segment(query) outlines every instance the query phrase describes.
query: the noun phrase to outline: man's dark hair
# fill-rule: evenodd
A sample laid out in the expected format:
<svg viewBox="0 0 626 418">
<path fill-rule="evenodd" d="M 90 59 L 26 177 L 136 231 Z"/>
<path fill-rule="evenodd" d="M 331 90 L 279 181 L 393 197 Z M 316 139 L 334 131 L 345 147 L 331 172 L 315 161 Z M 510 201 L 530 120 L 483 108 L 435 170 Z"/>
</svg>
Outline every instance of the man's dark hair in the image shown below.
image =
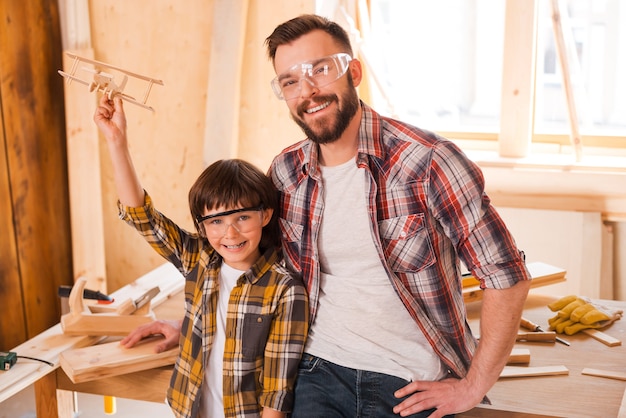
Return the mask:
<svg viewBox="0 0 626 418">
<path fill-rule="evenodd" d="M 269 59 L 274 63 L 275 56 L 277 48 L 281 45 L 287 44 L 315 30 L 321 30 L 329 34 L 345 52 L 353 57 L 353 53 L 348 34 L 340 25 L 324 17 L 312 14 L 304 14 L 283 23 L 276 27 L 272 34 L 265 40 Z"/>
</svg>

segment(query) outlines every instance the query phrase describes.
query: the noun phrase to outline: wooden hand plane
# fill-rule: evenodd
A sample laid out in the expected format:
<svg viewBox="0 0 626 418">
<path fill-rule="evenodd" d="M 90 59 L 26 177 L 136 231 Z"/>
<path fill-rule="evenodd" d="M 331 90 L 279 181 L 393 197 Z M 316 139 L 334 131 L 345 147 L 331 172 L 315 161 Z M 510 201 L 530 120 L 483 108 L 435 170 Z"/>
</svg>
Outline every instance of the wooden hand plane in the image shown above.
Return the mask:
<svg viewBox="0 0 626 418">
<path fill-rule="evenodd" d="M 153 321 L 157 318 L 152 311 L 150 301 L 159 291 L 158 287 L 151 289 L 136 299 L 130 299 L 109 310 L 98 305 L 96 313 L 83 303 L 83 291 L 88 281 L 84 278 L 79 278 L 72 288 L 69 298 L 69 313 L 62 316 L 60 321 L 64 334 L 71 335 L 116 336 L 124 336 L 137 327 Z"/>
</svg>

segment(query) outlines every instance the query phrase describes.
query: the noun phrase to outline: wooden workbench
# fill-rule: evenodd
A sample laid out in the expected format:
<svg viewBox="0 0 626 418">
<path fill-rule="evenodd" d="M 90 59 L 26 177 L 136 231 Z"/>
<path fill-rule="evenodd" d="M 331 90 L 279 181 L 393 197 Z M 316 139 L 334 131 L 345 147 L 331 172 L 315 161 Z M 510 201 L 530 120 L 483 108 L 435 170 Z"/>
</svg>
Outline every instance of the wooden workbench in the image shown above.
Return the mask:
<svg viewBox="0 0 626 418">
<path fill-rule="evenodd" d="M 492 404 L 479 406 L 457 416 L 461 418 L 542 417 L 617 417 L 626 387 L 626 381 L 590 376 L 580 374 L 584 368 L 601 369 L 626 372 L 626 346 L 609 347 L 586 335 L 563 336 L 572 344 L 568 347 L 557 343 L 516 343 L 516 348 L 528 348 L 531 354 L 530 366 L 546 366 L 565 365 L 569 371 L 569 375 L 516 378 L 501 378 L 488 394 Z M 10 372 L 0 372 L 0 402 L 29 385 L 36 384 L 38 418 L 73 417 L 72 391 L 113 396 L 155 402 L 163 402 L 172 370 L 170 366 L 74 384 L 58 366 L 58 354 L 66 349 L 93 344 L 87 337 L 66 337 L 58 325 L 17 348 L 25 355 L 29 355 L 28 348 L 37 345 L 45 344 L 51 355 L 45 359 L 53 362 L 56 367 L 20 361 Z M 547 329 L 547 319 L 555 314 L 546 307 L 555 298 L 530 293 L 525 306 L 524 316 Z M 155 314 L 161 319 L 179 319 L 183 310 L 182 291 L 173 294 L 154 309 Z M 472 329 L 478 335 L 478 323 L 481 301 L 468 303 L 468 315 Z M 604 332 L 623 341 L 626 336 L 626 318 L 618 321 Z M 177 274 L 170 265 L 166 265 L 147 276 Z M 626 302 L 602 301 L 607 304 L 626 310 Z M 11 384 L 6 383 L 11 375 Z M 530 292 L 540 292 L 539 288 Z"/>
<path fill-rule="evenodd" d="M 575 335 L 561 337 L 571 343 L 569 347 L 559 343 L 529 343 L 517 342 L 515 348 L 529 348 L 531 355 L 530 366 L 549 366 L 564 365 L 569 371 L 568 375 L 514 378 L 501 378 L 487 395 L 492 404 L 488 406 L 480 406 L 457 416 L 464 418 L 551 417 L 583 418 L 598 417 L 604 418 L 621 416 L 619 411 L 626 388 L 626 381 L 580 374 L 584 368 L 626 372 L 626 345 L 609 347 L 587 335 L 580 333 Z M 556 298 L 531 293 L 527 299 L 523 316 L 548 330 L 547 319 L 555 315 L 546 305 Z M 606 329 L 605 333 L 622 341 L 626 339 L 626 318 L 622 318 Z M 472 330 L 478 335 L 480 303 L 469 303 L 468 314 Z M 602 301 L 603 304 L 623 309 L 626 313 L 626 302 Z"/>
<path fill-rule="evenodd" d="M 78 385 L 74 385 L 59 366 L 59 354 L 66 350 L 93 345 L 104 337 L 70 336 L 64 334 L 59 323 L 26 342 L 10 350 L 22 356 L 28 356 L 51 362 L 52 366 L 41 362 L 18 358 L 17 363 L 8 371 L 0 371 L 0 403 L 31 385 L 35 387 L 37 418 L 70 418 L 74 416 L 74 398 L 71 391 L 80 391 L 105 395 L 159 402 L 163 402 L 172 367 L 160 368 L 109 379 L 103 379 Z M 111 294 L 115 299 L 115 304 L 120 303 L 130 297 L 137 297 L 154 286 L 159 286 L 161 291 L 151 302 L 158 319 L 180 319 L 184 312 L 183 290 L 184 278 L 172 264 L 166 263 Z"/>
</svg>

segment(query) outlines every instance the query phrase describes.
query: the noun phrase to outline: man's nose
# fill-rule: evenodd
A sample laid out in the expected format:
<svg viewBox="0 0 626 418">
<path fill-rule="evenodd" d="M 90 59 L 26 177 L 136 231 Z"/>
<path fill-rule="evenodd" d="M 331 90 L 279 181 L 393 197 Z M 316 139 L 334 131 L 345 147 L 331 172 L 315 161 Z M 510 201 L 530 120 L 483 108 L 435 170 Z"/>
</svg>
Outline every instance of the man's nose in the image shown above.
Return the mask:
<svg viewBox="0 0 626 418">
<path fill-rule="evenodd" d="M 300 94 L 301 98 L 305 98 L 310 97 L 316 94 L 319 90 L 315 85 L 310 79 L 306 77 L 302 77 L 299 81 Z"/>
</svg>

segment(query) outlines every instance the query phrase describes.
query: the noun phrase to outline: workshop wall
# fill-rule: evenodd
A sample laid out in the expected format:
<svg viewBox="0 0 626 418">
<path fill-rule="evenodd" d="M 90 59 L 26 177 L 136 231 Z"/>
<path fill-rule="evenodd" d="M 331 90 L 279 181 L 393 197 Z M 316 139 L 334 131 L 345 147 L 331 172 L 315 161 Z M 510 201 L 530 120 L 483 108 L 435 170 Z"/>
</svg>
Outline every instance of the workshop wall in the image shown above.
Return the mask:
<svg viewBox="0 0 626 418">
<path fill-rule="evenodd" d="M 0 350 L 7 350 L 58 323 L 60 315 L 60 303 L 56 293 L 59 285 L 72 283 L 72 260 L 69 211 L 62 79 L 55 74 L 61 63 L 61 47 L 58 10 L 55 3 L 43 0 L 33 0 L 26 3 L 10 1 L 0 2 L 0 120 L 0 288 L 3 296 L 0 305 Z"/>
<path fill-rule="evenodd" d="M 129 140 L 136 168 L 144 187 L 152 197 L 157 208 L 185 228 L 192 229 L 193 225 L 189 214 L 187 196 L 189 188 L 206 165 L 219 158 L 237 157 L 250 160 L 266 171 L 273 156 L 286 146 L 303 137 L 302 133 L 290 119 L 285 104 L 274 97 L 268 84 L 274 73 L 262 42 L 278 23 L 302 13 L 314 11 L 314 0 L 292 0 L 262 1 L 190 0 L 183 2 L 175 0 L 121 2 L 114 0 L 91 0 L 88 4 L 94 59 L 164 81 L 164 86 L 153 86 L 148 103 L 155 108 L 154 114 L 131 104 L 126 105 Z M 146 273 L 164 262 L 136 232 L 121 222 L 117 216 L 116 197 L 108 154 L 101 139 L 100 148 L 104 240 L 107 291 L 113 291 Z M 230 65 L 229 58 L 234 52 L 241 61 L 240 81 L 231 83 L 209 78 L 223 65 Z M 227 123 L 236 124 L 230 132 L 235 142 L 218 125 Z M 230 103 L 235 107 L 236 119 L 227 121 Z M 90 216 L 86 213 L 72 216 Z"/>
</svg>

